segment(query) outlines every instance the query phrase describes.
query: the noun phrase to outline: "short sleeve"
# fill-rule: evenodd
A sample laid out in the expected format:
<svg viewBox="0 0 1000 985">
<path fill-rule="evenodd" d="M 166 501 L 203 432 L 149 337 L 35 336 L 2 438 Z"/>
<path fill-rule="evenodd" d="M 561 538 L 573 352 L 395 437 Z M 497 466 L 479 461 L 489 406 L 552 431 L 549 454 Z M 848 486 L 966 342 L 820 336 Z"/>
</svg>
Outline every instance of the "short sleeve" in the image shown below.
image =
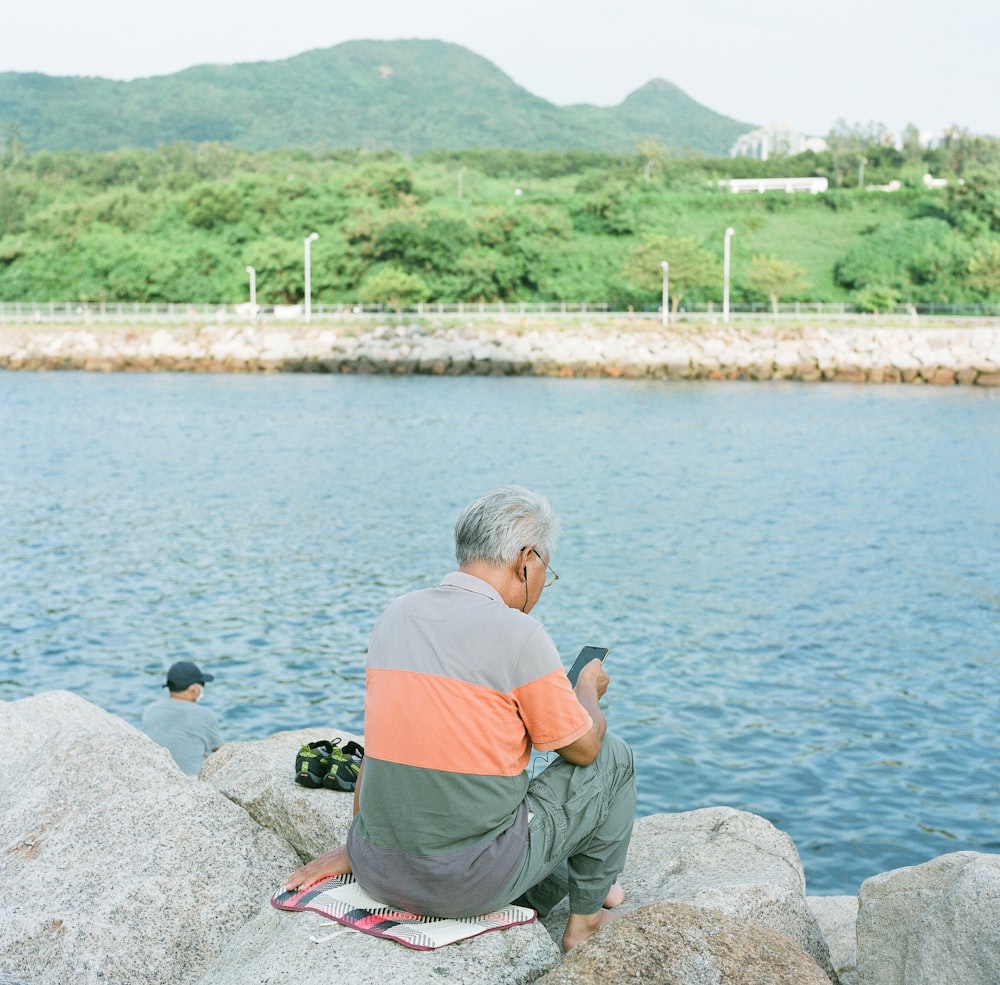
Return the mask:
<svg viewBox="0 0 1000 985">
<path fill-rule="evenodd" d="M 549 674 L 516 688 L 512 695 L 533 746 L 540 751 L 548 751 L 568 745 L 588 732 L 593 724 L 591 717 L 578 700 L 562 666 Z"/>
</svg>

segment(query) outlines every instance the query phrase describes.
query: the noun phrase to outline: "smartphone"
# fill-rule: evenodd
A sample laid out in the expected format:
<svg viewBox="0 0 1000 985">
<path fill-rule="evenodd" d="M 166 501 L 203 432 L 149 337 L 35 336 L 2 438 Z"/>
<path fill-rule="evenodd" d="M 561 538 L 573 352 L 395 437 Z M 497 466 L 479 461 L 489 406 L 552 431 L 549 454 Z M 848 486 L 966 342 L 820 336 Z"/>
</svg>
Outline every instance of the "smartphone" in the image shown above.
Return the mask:
<svg viewBox="0 0 1000 985">
<path fill-rule="evenodd" d="M 603 661 L 609 653 L 609 649 L 602 647 L 586 645 L 581 650 L 574 663 L 568 673 L 568 675 L 571 685 L 575 688 L 580 673 L 583 667 L 598 657 Z"/>
</svg>

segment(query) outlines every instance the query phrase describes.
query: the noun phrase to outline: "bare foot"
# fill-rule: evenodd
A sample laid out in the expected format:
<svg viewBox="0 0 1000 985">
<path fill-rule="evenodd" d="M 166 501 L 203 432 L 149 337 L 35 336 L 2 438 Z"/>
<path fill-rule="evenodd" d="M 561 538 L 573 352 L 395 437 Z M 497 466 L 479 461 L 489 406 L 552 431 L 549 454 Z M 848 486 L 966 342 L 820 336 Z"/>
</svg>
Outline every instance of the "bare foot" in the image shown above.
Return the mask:
<svg viewBox="0 0 1000 985">
<path fill-rule="evenodd" d="M 615 882 L 611 887 L 607 896 L 603 904 L 603 908 L 608 909 L 612 909 L 622 904 L 625 899 L 625 893 L 624 889 L 620 883 Z"/>
<path fill-rule="evenodd" d="M 591 937 L 602 927 L 610 923 L 617 918 L 618 914 L 602 908 L 598 913 L 588 915 L 570 914 L 563 940 L 563 949 L 567 952 Z"/>
</svg>

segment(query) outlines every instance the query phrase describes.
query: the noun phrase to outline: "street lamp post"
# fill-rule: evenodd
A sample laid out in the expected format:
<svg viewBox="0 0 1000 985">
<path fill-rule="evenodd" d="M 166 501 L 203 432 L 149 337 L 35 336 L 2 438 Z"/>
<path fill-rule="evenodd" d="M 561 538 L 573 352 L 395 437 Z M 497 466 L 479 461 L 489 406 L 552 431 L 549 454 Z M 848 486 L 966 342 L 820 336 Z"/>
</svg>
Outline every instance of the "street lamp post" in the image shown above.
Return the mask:
<svg viewBox="0 0 1000 985">
<path fill-rule="evenodd" d="M 247 265 L 246 270 L 249 276 L 250 308 L 251 321 L 255 320 L 256 312 L 256 287 L 255 268 Z"/>
<path fill-rule="evenodd" d="M 319 238 L 318 233 L 314 232 L 304 238 L 304 284 L 305 306 L 305 320 L 307 324 L 311 321 L 311 243 Z"/>
<path fill-rule="evenodd" d="M 725 232 L 724 243 L 724 280 L 723 303 L 723 321 L 728 323 L 729 319 L 730 285 L 730 242 L 731 238 L 734 234 L 734 228 L 727 228 Z"/>
<path fill-rule="evenodd" d="M 669 289 L 668 278 L 669 262 L 663 260 L 660 265 L 663 273 L 662 304 L 662 325 L 667 327 L 669 320 Z"/>
</svg>

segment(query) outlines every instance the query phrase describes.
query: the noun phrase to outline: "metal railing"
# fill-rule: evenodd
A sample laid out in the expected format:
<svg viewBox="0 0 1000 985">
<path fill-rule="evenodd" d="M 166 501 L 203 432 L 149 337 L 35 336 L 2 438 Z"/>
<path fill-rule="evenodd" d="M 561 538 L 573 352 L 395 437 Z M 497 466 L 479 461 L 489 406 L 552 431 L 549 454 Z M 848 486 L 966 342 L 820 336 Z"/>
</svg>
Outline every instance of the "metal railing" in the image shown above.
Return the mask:
<svg viewBox="0 0 1000 985">
<path fill-rule="evenodd" d="M 84 302 L 0 302 L 0 323 L 37 324 L 193 324 L 302 323 L 307 316 L 303 305 L 231 305 L 166 303 Z M 326 323 L 356 319 L 414 317 L 504 318 L 523 316 L 554 318 L 566 316 L 600 318 L 661 318 L 661 309 L 653 305 L 622 310 L 604 302 L 435 302 L 393 307 L 382 304 L 312 304 L 309 321 Z M 882 312 L 867 312 L 848 302 L 797 302 L 778 305 L 778 319 L 814 317 L 841 319 L 944 317 L 983 319 L 1000 318 L 1000 302 L 971 304 L 901 304 Z M 710 303 L 702 306 L 685 306 L 669 315 L 670 320 L 722 319 L 722 305 Z M 736 318 L 764 319 L 776 317 L 771 304 L 730 305 L 730 315 Z"/>
</svg>

